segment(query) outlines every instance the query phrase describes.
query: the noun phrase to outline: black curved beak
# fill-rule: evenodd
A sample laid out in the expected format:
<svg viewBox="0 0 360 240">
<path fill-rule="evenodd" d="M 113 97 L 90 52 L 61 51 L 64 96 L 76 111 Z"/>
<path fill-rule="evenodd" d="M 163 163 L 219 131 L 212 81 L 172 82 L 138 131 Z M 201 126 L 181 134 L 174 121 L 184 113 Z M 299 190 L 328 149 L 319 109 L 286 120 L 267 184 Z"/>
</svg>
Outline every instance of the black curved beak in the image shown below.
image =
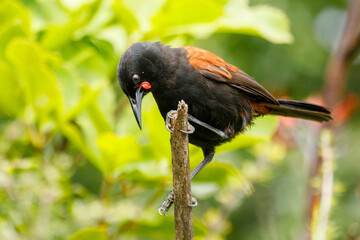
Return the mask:
<svg viewBox="0 0 360 240">
<path fill-rule="evenodd" d="M 130 97 L 129 98 L 133 111 L 134 114 L 140 129 L 142 129 L 141 112 L 141 106 L 142 100 L 144 93 L 144 89 L 141 88 L 141 87 L 136 91 L 135 95 L 135 99 Z"/>
</svg>

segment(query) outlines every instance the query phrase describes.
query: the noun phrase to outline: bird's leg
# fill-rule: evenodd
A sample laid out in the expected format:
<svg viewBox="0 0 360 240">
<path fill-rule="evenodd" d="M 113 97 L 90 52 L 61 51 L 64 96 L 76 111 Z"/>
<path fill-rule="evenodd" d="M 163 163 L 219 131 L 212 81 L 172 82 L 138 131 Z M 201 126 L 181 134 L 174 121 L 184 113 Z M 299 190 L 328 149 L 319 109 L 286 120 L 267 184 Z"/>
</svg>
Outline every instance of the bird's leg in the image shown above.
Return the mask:
<svg viewBox="0 0 360 240">
<path fill-rule="evenodd" d="M 206 165 L 211 162 L 214 156 L 215 152 L 214 150 L 212 151 L 211 151 L 205 154 L 205 150 L 204 152 L 204 156 L 205 156 L 202 162 L 200 162 L 198 166 L 191 172 L 190 176 L 190 180 L 192 180 Z"/>
<path fill-rule="evenodd" d="M 214 127 L 200 120 L 189 114 L 188 115 L 188 120 L 201 126 L 215 133 L 224 139 L 228 139 L 229 137 L 226 133 L 221 130 Z M 166 125 L 166 129 L 171 133 L 173 132 L 170 127 L 171 125 L 170 121 L 174 118 L 172 116 L 172 111 L 169 111 L 166 116 L 165 125 Z M 195 128 L 193 126 L 189 124 L 189 126 L 190 130 L 186 131 L 184 130 L 180 130 L 181 132 L 189 134 L 193 133 L 195 130 Z"/>
<path fill-rule="evenodd" d="M 213 132 L 217 134 L 224 139 L 228 139 L 229 137 L 226 133 L 221 130 L 218 129 L 206 123 L 201 121 L 193 116 L 189 114 L 188 113 L 188 118 L 190 121 L 195 123 Z"/>
<path fill-rule="evenodd" d="M 190 176 L 190 180 L 192 180 L 207 164 L 211 162 L 214 156 L 215 152 L 213 148 L 209 150 L 207 149 L 203 149 L 204 154 L 204 158 L 202 162 L 191 172 Z M 163 202 L 158 210 L 158 211 L 161 216 L 163 212 L 165 216 L 167 216 L 166 213 L 170 208 L 174 202 L 174 195 L 173 191 L 171 191 Z M 196 198 L 192 197 L 190 207 L 194 207 L 197 206 L 197 202 Z"/>
</svg>

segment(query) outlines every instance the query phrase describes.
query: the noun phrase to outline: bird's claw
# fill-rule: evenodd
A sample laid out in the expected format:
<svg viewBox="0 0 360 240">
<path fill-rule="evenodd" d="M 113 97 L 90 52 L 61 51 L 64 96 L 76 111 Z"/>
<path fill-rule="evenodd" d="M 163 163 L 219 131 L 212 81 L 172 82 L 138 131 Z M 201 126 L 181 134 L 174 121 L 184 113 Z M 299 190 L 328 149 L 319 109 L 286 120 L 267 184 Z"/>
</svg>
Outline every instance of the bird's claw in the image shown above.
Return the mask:
<svg viewBox="0 0 360 240">
<path fill-rule="evenodd" d="M 195 127 L 190 124 L 188 126 L 188 130 L 184 130 L 180 129 L 179 131 L 186 134 L 191 134 L 195 132 Z"/>
<path fill-rule="evenodd" d="M 167 214 L 166 214 L 174 202 L 174 194 L 172 190 L 165 199 L 158 210 L 158 213 L 167 217 Z M 192 196 L 191 197 L 191 203 L 187 205 L 190 207 L 196 207 L 198 204 L 198 202 L 196 198 Z"/>
<path fill-rule="evenodd" d="M 169 127 L 171 127 L 170 119 L 173 119 L 172 114 L 173 111 L 169 111 L 166 115 L 165 125 L 167 130 L 171 133 L 173 133 L 173 130 Z"/>
<path fill-rule="evenodd" d="M 173 111 L 169 111 L 166 116 L 165 125 L 167 130 L 171 133 L 173 133 L 173 130 L 171 128 L 171 119 L 174 119 L 173 115 L 172 117 Z M 190 124 L 189 123 L 187 130 L 184 130 L 180 129 L 179 131 L 186 134 L 191 134 L 195 132 L 195 127 Z"/>
<path fill-rule="evenodd" d="M 164 202 L 163 202 L 158 210 L 158 213 L 161 215 L 163 215 L 167 217 L 167 214 L 166 214 L 174 202 L 174 195 L 172 190 L 165 199 Z"/>
<path fill-rule="evenodd" d="M 166 122 L 166 128 L 170 133 L 174 133 L 173 132 L 170 128 L 168 124 Z"/>
<path fill-rule="evenodd" d="M 191 196 L 191 203 L 187 206 L 192 207 L 196 207 L 198 204 L 197 199 L 195 197 Z"/>
</svg>

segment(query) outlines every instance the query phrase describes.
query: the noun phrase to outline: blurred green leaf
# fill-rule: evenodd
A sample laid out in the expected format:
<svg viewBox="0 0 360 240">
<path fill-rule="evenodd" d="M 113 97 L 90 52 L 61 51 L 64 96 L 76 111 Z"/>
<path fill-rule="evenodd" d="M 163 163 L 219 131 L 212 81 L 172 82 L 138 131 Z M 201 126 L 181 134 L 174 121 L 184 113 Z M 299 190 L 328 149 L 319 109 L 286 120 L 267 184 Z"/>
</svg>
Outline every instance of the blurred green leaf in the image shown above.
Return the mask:
<svg viewBox="0 0 360 240">
<path fill-rule="evenodd" d="M 101 90 L 102 86 L 96 86 L 92 88 L 85 86 L 82 89 L 82 94 L 81 99 L 76 98 L 72 101 L 74 105 L 63 115 L 63 119 L 61 120 L 65 121 L 70 120 L 76 117 L 91 104 L 95 101 L 98 95 Z M 68 92 L 73 93 L 77 86 L 78 88 L 80 87 L 75 85 L 75 86 L 71 83 L 64 83 L 64 88 L 62 89 L 63 91 L 64 96 L 67 96 Z M 69 96 L 69 98 L 76 96 L 76 94 L 72 94 L 74 95 Z M 70 85 L 65 85 L 65 84 L 69 84 Z M 80 89 L 77 90 L 80 91 Z M 68 98 L 65 99 L 68 100 Z"/>
<path fill-rule="evenodd" d="M 166 2 L 168 0 L 154 0 L 150 1 L 146 0 L 139 0 L 135 1 L 131 0 L 122 0 L 123 5 L 131 12 L 136 19 L 139 25 L 139 29 L 140 35 L 136 36 L 139 42 L 142 37 L 142 34 L 146 32 L 151 30 L 153 28 L 151 25 L 151 20 L 154 16 L 158 14 L 162 7 Z M 132 20 L 132 16 L 130 16 L 130 18 L 127 22 Z"/>
<path fill-rule="evenodd" d="M 173 0 L 168 0 L 165 4 L 162 9 L 153 19 L 153 24 L 155 29 L 159 29 L 165 30 L 169 28 L 197 23 L 204 23 L 213 21 L 222 15 L 222 9 L 223 5 L 219 1 L 213 0 L 185 0 L 181 1 Z"/>
<path fill-rule="evenodd" d="M 104 114 L 96 103 L 92 103 L 94 104 L 89 105 L 87 109 L 87 111 L 94 125 L 98 132 L 112 131 L 112 128 L 110 124 L 106 118 Z"/>
<path fill-rule="evenodd" d="M 10 22 L 16 23 L 23 27 L 23 31 L 26 33 L 30 33 L 30 18 L 29 13 L 26 8 L 16 1 L 6 0 L 1 0 L 0 3 L 0 27 L 2 27 Z"/>
<path fill-rule="evenodd" d="M 119 137 L 111 132 L 107 132 L 100 134 L 97 140 L 97 145 L 101 152 L 103 158 L 101 162 L 98 162 L 98 166 L 102 172 L 103 172 L 108 176 L 113 176 L 117 174 L 125 165 L 131 162 L 141 160 L 141 151 L 140 147 L 135 138 L 129 136 L 127 137 Z"/>
<path fill-rule="evenodd" d="M 0 3 L 0 57 L 4 56 L 5 49 L 8 43 L 15 37 L 22 37 L 29 36 L 31 32 L 30 25 L 30 17 L 28 12 L 25 8 L 15 1 L 2 0 Z"/>
<path fill-rule="evenodd" d="M 108 239 L 107 235 L 107 231 L 106 227 L 100 226 L 98 227 L 91 227 L 83 229 L 75 233 L 66 239 L 69 240 L 106 240 Z"/>
<path fill-rule="evenodd" d="M 197 0 L 193 1 L 189 0 L 184 1 L 168 0 L 163 7 L 152 19 L 153 28 L 145 37 L 145 41 L 149 38 L 156 38 L 180 34 L 185 34 L 189 33 L 195 36 L 199 36 L 208 35 L 216 31 L 217 27 L 212 24 L 206 24 L 213 21 L 222 15 L 223 11 L 222 10 L 225 1 L 208 0 Z"/>
<path fill-rule="evenodd" d="M 202 38 L 207 37 L 215 32 L 241 33 L 258 36 L 275 43 L 291 43 L 293 38 L 290 32 L 289 22 L 285 14 L 279 9 L 266 5 L 249 6 L 249 0 L 212 1 L 205 1 L 201 0 L 193 1 L 174 1 L 167 1 L 161 12 L 154 17 L 153 22 L 154 28 L 152 32 L 148 33 L 147 38 L 155 37 L 160 37 L 183 34 L 190 34 L 196 37 Z M 213 24 L 207 24 L 210 20 Z"/>
<path fill-rule="evenodd" d="M 44 116 L 45 112 L 53 111 L 58 112 L 62 111 L 61 96 L 55 76 L 46 64 L 47 56 L 38 45 L 28 40 L 22 39 L 14 39 L 8 46 L 6 50 L 6 56 L 16 69 L 21 79 L 21 86 L 24 92 L 24 96 L 26 103 L 34 108 L 38 114 L 38 116 Z"/>
<path fill-rule="evenodd" d="M 58 24 L 50 26 L 42 37 L 41 40 L 42 45 L 46 48 L 55 49 L 65 45 L 76 38 L 75 33 L 79 31 L 88 24 L 94 17 L 98 10 L 100 6 L 102 1 L 95 0 L 87 4 L 83 5 L 77 10 L 72 12 L 70 10 L 70 16 L 67 22 L 63 24 Z"/>
<path fill-rule="evenodd" d="M 158 215 L 154 216 L 150 219 L 146 221 L 140 221 L 137 225 L 136 231 L 130 231 L 127 229 L 125 229 L 127 235 L 124 234 L 126 239 L 127 236 L 131 237 L 149 239 L 174 239 L 175 234 L 174 227 L 174 223 L 171 219 L 172 215 L 171 216 L 169 212 L 169 218 L 160 218 L 163 216 Z M 194 235 L 197 237 L 194 239 L 203 239 L 203 238 L 207 231 L 207 228 L 203 222 L 203 221 L 196 219 L 195 218 L 193 223 L 194 229 Z M 159 231 L 154 231 L 155 228 Z"/>
<path fill-rule="evenodd" d="M 6 81 L 1 81 L 2 85 L 0 89 L 0 112 L 9 116 L 13 116 L 15 117 L 20 115 L 20 111 L 23 110 L 24 104 L 24 100 L 21 93 L 22 93 L 16 74 L 13 71 L 8 64 L 0 60 L 0 79 L 4 79 Z"/>
<path fill-rule="evenodd" d="M 87 144 L 85 140 L 78 127 L 70 123 L 61 122 L 59 125 L 59 129 L 62 134 L 66 137 L 68 138 L 72 145 L 86 157 L 95 165 L 99 164 L 99 162 L 101 162 L 98 158 L 96 154 Z"/>
<path fill-rule="evenodd" d="M 149 150 L 153 153 L 153 157 L 156 159 L 167 158 L 168 160 L 171 156 L 170 135 L 168 131 L 166 130 L 164 121 L 157 107 L 153 98 L 146 98 L 147 104 L 146 102 L 144 106 L 143 117 L 143 123 L 144 129 L 148 134 L 149 139 L 148 140 L 148 144 Z M 144 109 L 148 109 L 147 111 Z"/>
<path fill-rule="evenodd" d="M 163 159 L 162 160 L 158 160 L 136 161 L 130 162 L 121 170 L 121 174 L 125 174 L 127 179 L 132 179 L 132 181 L 143 181 L 141 182 L 148 181 L 157 180 L 159 179 L 170 178 L 171 172 L 171 168 L 170 164 L 167 160 Z"/>
<path fill-rule="evenodd" d="M 288 19 L 282 11 L 276 8 L 266 5 L 248 6 L 248 0 L 230 0 L 225 9 L 225 15 L 218 20 L 220 31 L 241 33 L 258 36 L 275 43 L 290 43 L 293 41 L 293 37 L 290 32 L 290 24 Z"/>
<path fill-rule="evenodd" d="M 139 28 L 139 24 L 135 16 L 132 11 L 127 8 L 124 4 L 122 0 L 115 0 L 112 5 L 112 9 L 114 13 L 116 22 L 114 23 L 119 24 L 125 28 L 128 34 L 130 34 Z"/>
<path fill-rule="evenodd" d="M 247 130 L 243 135 L 245 137 L 249 137 L 261 139 L 266 140 L 266 139 L 270 139 L 274 134 L 278 126 L 279 122 L 278 116 L 271 115 L 267 115 L 267 116 L 256 118 L 258 119 L 254 120 L 254 125 L 250 126 Z"/>
<path fill-rule="evenodd" d="M 217 152 L 225 151 L 229 151 L 250 146 L 263 141 L 268 140 L 272 137 L 276 130 L 278 125 L 278 118 L 275 116 L 264 116 L 266 117 L 256 119 L 254 122 L 254 126 L 249 126 L 245 133 L 241 134 L 229 143 L 223 144 L 217 148 Z"/>
<path fill-rule="evenodd" d="M 75 22 L 70 22 L 63 25 L 55 25 L 48 28 L 46 32 L 42 38 L 41 42 L 44 47 L 50 49 L 57 48 L 61 46 L 65 45 L 70 41 L 71 41 L 75 31 L 77 30 L 79 26 L 81 26 L 79 23 Z"/>
</svg>

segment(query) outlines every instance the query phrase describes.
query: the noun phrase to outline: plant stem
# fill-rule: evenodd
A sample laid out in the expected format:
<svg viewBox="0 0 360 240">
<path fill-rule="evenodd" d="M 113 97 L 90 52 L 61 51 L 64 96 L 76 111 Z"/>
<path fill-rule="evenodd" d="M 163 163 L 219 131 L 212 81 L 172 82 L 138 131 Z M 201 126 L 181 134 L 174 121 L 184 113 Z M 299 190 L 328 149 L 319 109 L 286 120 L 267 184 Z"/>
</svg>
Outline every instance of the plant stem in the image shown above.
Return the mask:
<svg viewBox="0 0 360 240">
<path fill-rule="evenodd" d="M 187 114 L 188 108 L 184 101 L 180 101 L 177 110 L 173 115 L 172 126 L 174 126 L 173 132 L 170 138 L 172 155 L 172 162 L 174 197 L 175 238 L 175 240 L 193 239 L 193 224 L 192 209 L 188 206 L 191 202 L 191 194 L 190 171 L 188 140 L 188 135 L 178 130 L 184 130 L 188 129 L 188 120 Z"/>
</svg>

